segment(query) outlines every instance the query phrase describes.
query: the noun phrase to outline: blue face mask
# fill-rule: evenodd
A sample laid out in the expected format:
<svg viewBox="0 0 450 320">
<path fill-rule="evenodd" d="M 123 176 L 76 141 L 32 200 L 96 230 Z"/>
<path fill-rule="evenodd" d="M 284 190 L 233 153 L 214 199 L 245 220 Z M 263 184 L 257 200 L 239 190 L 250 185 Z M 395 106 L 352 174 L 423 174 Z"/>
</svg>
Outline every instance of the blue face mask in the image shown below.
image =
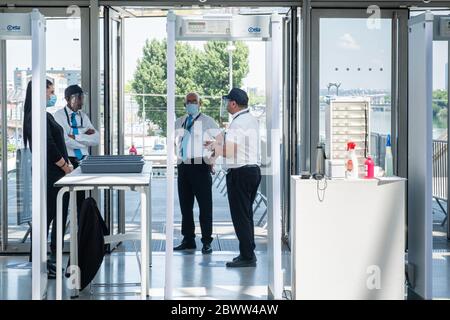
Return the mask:
<svg viewBox="0 0 450 320">
<path fill-rule="evenodd" d="M 199 106 L 200 105 L 191 103 L 186 105 L 186 110 L 189 115 L 194 115 L 198 113 L 199 109 Z"/>
<path fill-rule="evenodd" d="M 54 94 L 50 96 L 49 100 L 47 100 L 47 104 L 46 107 L 51 107 L 55 106 L 57 99 L 56 94 L 55 96 Z"/>
</svg>

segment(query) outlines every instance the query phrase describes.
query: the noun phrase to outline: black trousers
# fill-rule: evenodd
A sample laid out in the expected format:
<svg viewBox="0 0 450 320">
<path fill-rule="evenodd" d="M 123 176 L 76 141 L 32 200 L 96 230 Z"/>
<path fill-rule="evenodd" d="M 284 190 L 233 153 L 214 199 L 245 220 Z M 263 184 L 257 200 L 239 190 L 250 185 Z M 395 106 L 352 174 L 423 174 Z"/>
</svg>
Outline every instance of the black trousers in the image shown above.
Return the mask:
<svg viewBox="0 0 450 320">
<path fill-rule="evenodd" d="M 228 198 L 233 225 L 239 242 L 239 248 L 241 257 L 245 259 L 251 259 L 254 257 L 255 243 L 254 236 L 253 205 L 261 179 L 261 172 L 259 167 L 255 166 L 232 169 L 227 173 L 226 178 Z"/>
<path fill-rule="evenodd" d="M 49 174 L 47 180 L 47 235 L 49 231 L 51 225 L 52 228 L 50 239 L 51 239 L 50 246 L 52 259 L 56 257 L 56 236 L 57 232 L 56 228 L 57 200 L 57 195 L 61 188 L 59 187 L 54 187 L 54 183 L 58 181 L 62 176 L 56 176 L 50 173 Z M 65 228 L 67 220 L 68 213 L 69 197 L 69 193 L 66 193 L 63 198 L 63 223 L 62 221 L 63 229 L 63 236 L 65 232 Z"/>
<path fill-rule="evenodd" d="M 50 238 L 51 239 L 50 246 L 52 258 L 56 255 L 56 217 L 57 203 L 56 203 L 58 191 L 62 188 L 53 186 L 55 182 L 59 180 L 62 176 L 51 173 L 49 173 L 47 185 L 47 233 L 49 232 L 50 226 L 52 226 L 52 230 Z M 63 235 L 65 232 L 65 228 L 67 220 L 68 213 L 68 209 L 70 197 L 70 193 L 66 193 L 63 197 Z M 77 195 L 77 214 L 79 215 L 81 208 L 83 202 L 85 198 L 85 191 L 80 191 L 76 193 Z M 79 166 L 78 159 L 70 157 L 69 160 L 73 165 L 75 169 Z"/>
<path fill-rule="evenodd" d="M 200 164 L 182 163 L 177 166 L 178 172 L 178 192 L 180 205 L 182 216 L 182 234 L 185 241 L 194 241 L 195 237 L 195 228 L 193 212 L 194 198 L 197 200 L 200 212 L 199 217 L 202 236 L 201 240 L 203 244 L 212 242 L 212 179 L 209 166 L 203 162 Z"/>
<path fill-rule="evenodd" d="M 79 216 L 83 202 L 85 199 L 85 191 L 78 191 L 77 193 L 76 191 L 77 210 L 77 212 L 78 216 Z M 69 159 L 75 169 L 79 167 L 79 160 L 75 157 L 69 157 Z M 66 194 L 67 199 L 69 198 L 68 194 L 67 196 Z"/>
</svg>

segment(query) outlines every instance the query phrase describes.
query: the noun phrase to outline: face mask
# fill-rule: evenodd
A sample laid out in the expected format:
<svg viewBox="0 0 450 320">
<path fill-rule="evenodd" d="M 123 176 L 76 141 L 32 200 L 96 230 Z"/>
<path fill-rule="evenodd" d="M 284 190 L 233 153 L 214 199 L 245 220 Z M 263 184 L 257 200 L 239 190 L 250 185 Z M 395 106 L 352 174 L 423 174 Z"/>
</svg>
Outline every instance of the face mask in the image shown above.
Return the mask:
<svg viewBox="0 0 450 320">
<path fill-rule="evenodd" d="M 198 113 L 199 109 L 199 106 L 200 105 L 191 103 L 186 105 L 186 110 L 189 115 L 194 115 Z"/>
<path fill-rule="evenodd" d="M 47 99 L 47 103 L 46 107 L 51 107 L 55 106 L 57 99 L 56 95 L 52 94 L 49 99 L 48 101 Z"/>
</svg>

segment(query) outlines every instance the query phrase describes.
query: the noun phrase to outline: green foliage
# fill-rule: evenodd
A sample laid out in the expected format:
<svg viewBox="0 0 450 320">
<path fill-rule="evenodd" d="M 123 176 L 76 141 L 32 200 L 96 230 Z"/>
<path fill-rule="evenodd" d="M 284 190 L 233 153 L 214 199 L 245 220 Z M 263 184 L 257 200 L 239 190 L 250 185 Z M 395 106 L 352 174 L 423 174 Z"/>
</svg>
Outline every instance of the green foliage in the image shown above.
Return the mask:
<svg viewBox="0 0 450 320">
<path fill-rule="evenodd" d="M 184 97 L 187 93 L 195 91 L 202 96 L 221 96 L 229 91 L 229 55 L 227 50 L 228 42 L 218 41 L 213 41 L 205 43 L 204 50 L 200 50 L 186 43 L 176 42 L 176 101 L 175 106 L 176 118 L 184 115 Z M 147 41 L 143 49 L 143 57 L 139 60 L 131 87 L 133 92 L 137 94 L 150 94 L 156 96 L 137 96 L 137 102 L 139 106 L 139 116 L 143 117 L 143 109 L 145 109 L 145 118 L 162 128 L 162 133 L 166 133 L 166 98 L 162 95 L 166 94 L 167 75 L 166 64 L 166 40 L 159 41 L 155 40 Z M 244 43 L 236 42 L 233 54 L 233 82 L 234 87 L 240 87 L 249 70 L 248 65 L 248 48 Z M 202 111 L 220 122 L 220 107 L 221 99 L 204 98 Z"/>
<path fill-rule="evenodd" d="M 447 91 L 443 90 L 437 90 L 433 92 L 433 100 L 432 104 L 433 116 L 433 121 L 435 126 L 443 128 L 447 127 L 448 100 L 448 95 Z"/>
</svg>

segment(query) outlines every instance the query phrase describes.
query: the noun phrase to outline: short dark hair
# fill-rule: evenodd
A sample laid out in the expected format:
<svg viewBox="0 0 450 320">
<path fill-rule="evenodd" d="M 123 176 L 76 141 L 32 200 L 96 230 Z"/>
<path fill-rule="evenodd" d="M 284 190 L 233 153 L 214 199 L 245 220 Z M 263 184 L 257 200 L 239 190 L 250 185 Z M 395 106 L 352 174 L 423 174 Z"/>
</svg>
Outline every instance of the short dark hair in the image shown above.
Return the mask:
<svg viewBox="0 0 450 320">
<path fill-rule="evenodd" d="M 71 97 L 72 95 L 77 94 L 83 94 L 83 91 L 81 87 L 77 85 L 71 85 L 65 89 L 65 98 L 67 99 Z"/>
<path fill-rule="evenodd" d="M 23 134 L 24 144 L 25 146 L 29 145 L 31 150 L 32 144 L 32 139 L 31 135 L 32 131 L 32 80 L 30 80 L 27 86 L 25 99 L 24 104 L 23 130 Z M 46 79 L 46 89 L 47 89 L 54 85 L 53 82 L 48 79 Z"/>
</svg>

